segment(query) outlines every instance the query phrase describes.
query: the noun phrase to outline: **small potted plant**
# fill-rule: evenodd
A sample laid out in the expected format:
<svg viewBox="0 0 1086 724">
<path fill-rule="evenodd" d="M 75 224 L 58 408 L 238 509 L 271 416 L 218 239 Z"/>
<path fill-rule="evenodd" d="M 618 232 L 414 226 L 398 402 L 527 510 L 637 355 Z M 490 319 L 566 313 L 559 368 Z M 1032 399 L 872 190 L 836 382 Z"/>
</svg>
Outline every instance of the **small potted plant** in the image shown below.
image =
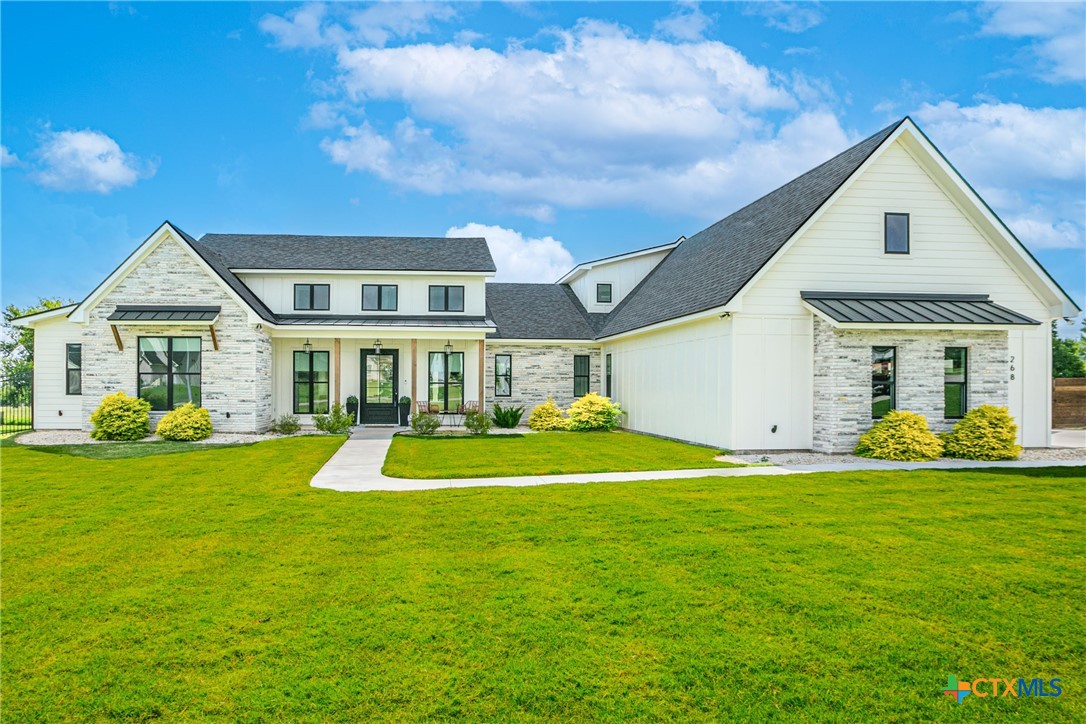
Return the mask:
<svg viewBox="0 0 1086 724">
<path fill-rule="evenodd" d="M 401 396 L 399 400 L 398 408 L 399 412 L 399 424 L 406 427 L 409 423 L 408 419 L 409 417 L 411 402 L 411 398 L 407 396 Z"/>
<path fill-rule="evenodd" d="M 357 415 L 359 407 L 359 401 L 357 397 L 351 394 L 346 400 L 346 412 L 357 425 Z"/>
</svg>

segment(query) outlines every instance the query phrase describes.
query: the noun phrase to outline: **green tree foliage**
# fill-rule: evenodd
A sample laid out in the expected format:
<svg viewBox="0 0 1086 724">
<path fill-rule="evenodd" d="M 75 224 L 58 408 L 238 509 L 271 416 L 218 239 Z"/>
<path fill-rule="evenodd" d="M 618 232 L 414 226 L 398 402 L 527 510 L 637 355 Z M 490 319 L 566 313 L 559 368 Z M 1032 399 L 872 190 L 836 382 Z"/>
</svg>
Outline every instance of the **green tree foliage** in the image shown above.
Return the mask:
<svg viewBox="0 0 1086 724">
<path fill-rule="evenodd" d="M 0 334 L 0 373 L 14 382 L 25 381 L 28 385 L 32 374 L 33 358 L 33 330 L 29 328 L 19 327 L 12 323 L 13 318 L 64 306 L 72 302 L 57 298 L 40 297 L 37 303 L 24 307 L 19 307 L 13 304 L 8 304 L 3 313 L 2 334 Z"/>
<path fill-rule="evenodd" d="M 1057 333 L 1056 322 L 1052 326 L 1052 360 L 1053 376 L 1059 378 L 1086 377 L 1086 318 L 1084 318 L 1079 340 L 1060 338 Z"/>
</svg>

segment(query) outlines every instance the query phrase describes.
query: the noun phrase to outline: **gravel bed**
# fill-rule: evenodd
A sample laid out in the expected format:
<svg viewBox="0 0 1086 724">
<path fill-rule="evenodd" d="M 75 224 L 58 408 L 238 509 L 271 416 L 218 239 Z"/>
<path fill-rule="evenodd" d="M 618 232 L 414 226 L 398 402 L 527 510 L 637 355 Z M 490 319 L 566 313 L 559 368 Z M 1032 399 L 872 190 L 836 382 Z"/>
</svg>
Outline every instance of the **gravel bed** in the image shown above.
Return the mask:
<svg viewBox="0 0 1086 724">
<path fill-rule="evenodd" d="M 742 453 L 720 457 L 719 459 L 732 462 L 755 463 L 778 465 L 839 464 L 862 463 L 869 463 L 873 460 L 849 454 L 831 454 L 804 451 L 800 452 L 771 453 Z M 1086 466 L 1086 448 L 1030 448 L 1024 450 L 1018 459 L 1022 461 L 1068 461 L 1081 460 Z"/>
<path fill-rule="evenodd" d="M 75 430 L 42 430 L 25 433 L 16 437 L 15 441 L 19 444 L 32 446 L 97 444 L 110 441 L 94 440 L 87 432 Z M 206 444 L 215 445 L 252 443 L 286 437 L 291 437 L 272 433 L 254 434 L 216 432 L 206 439 L 194 442 L 194 444 Z M 313 428 L 303 428 L 296 435 L 321 434 Z M 136 442 L 156 442 L 163 440 L 156 435 L 151 435 Z"/>
</svg>

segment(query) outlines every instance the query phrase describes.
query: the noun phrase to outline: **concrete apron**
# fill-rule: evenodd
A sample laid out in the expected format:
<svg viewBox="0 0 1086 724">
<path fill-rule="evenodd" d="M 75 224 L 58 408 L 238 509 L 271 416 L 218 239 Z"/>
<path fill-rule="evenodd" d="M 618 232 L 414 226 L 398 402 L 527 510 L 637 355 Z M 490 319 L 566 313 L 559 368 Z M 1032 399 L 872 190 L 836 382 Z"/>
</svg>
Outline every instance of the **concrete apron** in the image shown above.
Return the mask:
<svg viewBox="0 0 1086 724">
<path fill-rule="evenodd" d="M 555 484 L 684 479 L 715 477 L 741 477 L 755 475 L 784 475 L 800 473 L 834 471 L 988 468 L 1020 468 L 1086 465 L 1086 459 L 1075 461 L 1017 462 L 944 461 L 932 463 L 898 463 L 874 460 L 869 463 L 801 465 L 654 471 L 446 479 L 406 479 L 389 477 L 382 474 L 381 469 L 391 443 L 390 434 L 388 439 L 348 439 L 311 480 L 311 486 L 344 492 L 394 491 L 398 492 L 477 487 L 517 487 Z"/>
</svg>

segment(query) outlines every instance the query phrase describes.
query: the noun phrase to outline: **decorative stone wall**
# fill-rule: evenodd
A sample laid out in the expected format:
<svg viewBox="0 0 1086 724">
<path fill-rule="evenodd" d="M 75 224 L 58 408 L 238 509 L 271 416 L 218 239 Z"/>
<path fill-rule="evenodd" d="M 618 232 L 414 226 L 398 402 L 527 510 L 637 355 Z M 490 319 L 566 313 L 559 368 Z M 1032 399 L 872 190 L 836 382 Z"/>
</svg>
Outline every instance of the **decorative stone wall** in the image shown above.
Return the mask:
<svg viewBox="0 0 1086 724">
<path fill-rule="evenodd" d="M 589 391 L 594 391 L 602 394 L 601 373 L 601 352 L 599 347 L 554 344 L 552 345 L 487 342 L 485 353 L 485 399 L 488 410 L 497 402 L 503 406 L 525 406 L 525 422 L 532 409 L 552 397 L 557 405 L 565 408 L 574 401 L 574 355 L 589 355 L 590 368 Z M 498 353 L 511 355 L 512 371 L 511 397 L 494 397 L 494 373 L 495 357 Z"/>
<path fill-rule="evenodd" d="M 90 311 L 82 336 L 83 383 L 82 428 L 91 429 L 90 416 L 104 396 L 121 390 L 134 397 L 137 393 L 138 336 L 198 336 L 201 340 L 201 405 L 209 410 L 215 431 L 254 432 L 267 430 L 272 421 L 271 390 L 271 343 L 267 334 L 249 323 L 247 311 L 230 297 L 217 279 L 211 276 L 174 239 L 167 239 Z M 117 325 L 124 349 L 118 350 L 107 318 L 119 304 L 158 304 L 219 305 L 221 312 L 215 326 L 220 348 L 216 351 L 207 325 Z M 152 413 L 152 429 L 164 413 Z"/>
<path fill-rule="evenodd" d="M 944 419 L 944 347 L 968 347 L 967 398 L 969 408 L 984 404 L 1007 405 L 1009 384 L 1008 335 L 1006 331 L 990 330 L 965 331 L 883 330 L 838 330 L 817 317 L 814 322 L 814 403 L 813 449 L 822 452 L 852 452 L 860 435 L 872 427 L 871 355 L 873 346 L 896 346 L 896 408 L 925 415 L 932 430 L 945 431 L 956 421 Z"/>
</svg>

